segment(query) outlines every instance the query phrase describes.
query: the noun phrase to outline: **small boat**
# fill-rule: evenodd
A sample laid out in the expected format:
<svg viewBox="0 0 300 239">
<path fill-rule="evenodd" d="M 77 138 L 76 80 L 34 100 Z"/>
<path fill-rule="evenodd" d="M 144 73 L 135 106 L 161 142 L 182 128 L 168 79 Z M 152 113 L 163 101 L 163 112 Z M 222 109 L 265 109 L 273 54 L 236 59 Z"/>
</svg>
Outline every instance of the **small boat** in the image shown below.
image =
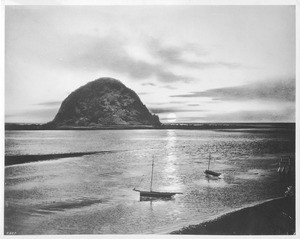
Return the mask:
<svg viewBox="0 0 300 239">
<path fill-rule="evenodd" d="M 221 174 L 222 173 L 218 173 L 213 171 L 209 169 L 210 165 L 211 156 L 209 153 L 209 156 L 208 169 L 203 172 L 207 175 L 205 176 L 210 176 L 219 177 Z"/>
<path fill-rule="evenodd" d="M 211 175 L 217 177 L 218 177 L 222 174 L 220 173 L 219 173 L 209 170 L 205 170 L 204 174 L 205 173 L 207 175 Z"/>
<path fill-rule="evenodd" d="M 164 197 L 171 197 L 177 194 L 181 194 L 182 193 L 170 192 L 160 192 L 149 190 L 151 191 L 146 191 L 138 190 L 134 188 L 133 190 L 136 191 L 140 192 L 140 196 L 143 197 L 159 197 L 157 198 Z"/>
<path fill-rule="evenodd" d="M 154 163 L 154 159 L 153 157 L 152 164 L 151 181 L 150 186 L 150 190 L 148 191 L 138 190 L 134 188 L 132 189 L 140 193 L 140 197 L 158 198 L 170 198 L 177 194 L 183 194 L 179 192 L 162 192 L 154 191 L 152 190 L 153 174 Z"/>
</svg>

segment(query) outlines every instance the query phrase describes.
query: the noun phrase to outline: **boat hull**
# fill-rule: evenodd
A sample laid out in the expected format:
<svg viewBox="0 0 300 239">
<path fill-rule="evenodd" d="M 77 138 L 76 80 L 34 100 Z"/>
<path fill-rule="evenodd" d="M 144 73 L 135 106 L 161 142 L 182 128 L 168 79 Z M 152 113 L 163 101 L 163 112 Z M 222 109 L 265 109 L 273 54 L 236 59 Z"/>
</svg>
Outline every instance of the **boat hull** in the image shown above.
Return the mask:
<svg viewBox="0 0 300 239">
<path fill-rule="evenodd" d="M 222 174 L 221 173 L 217 173 L 213 171 L 209 170 L 205 170 L 204 173 L 207 175 L 216 176 L 214 177 L 218 177 Z"/>
<path fill-rule="evenodd" d="M 171 197 L 175 195 L 176 193 L 160 192 L 144 192 L 140 191 L 140 196 L 143 197 L 159 197 L 157 198 L 164 197 Z"/>
<path fill-rule="evenodd" d="M 139 192 L 141 197 L 147 197 L 164 198 L 171 197 L 177 194 L 181 194 L 180 193 L 172 192 L 165 192 L 149 191 L 143 191 L 134 189 L 134 190 Z"/>
</svg>

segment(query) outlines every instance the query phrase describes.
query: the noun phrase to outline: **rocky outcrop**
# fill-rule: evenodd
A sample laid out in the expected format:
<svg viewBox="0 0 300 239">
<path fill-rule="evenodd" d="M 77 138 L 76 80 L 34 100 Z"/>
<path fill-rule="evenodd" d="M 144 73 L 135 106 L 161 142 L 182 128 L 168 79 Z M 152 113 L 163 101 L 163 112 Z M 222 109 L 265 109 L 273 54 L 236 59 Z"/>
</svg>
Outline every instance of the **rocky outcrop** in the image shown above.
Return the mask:
<svg viewBox="0 0 300 239">
<path fill-rule="evenodd" d="M 123 126 L 132 125 L 145 125 L 158 126 L 161 124 L 159 120 L 158 116 L 151 114 L 147 108 L 141 101 L 137 94 L 132 90 L 128 88 L 118 80 L 110 78 L 101 78 L 94 81 L 90 82 L 74 91 L 63 101 L 59 110 L 53 121 L 49 123 L 55 127 L 74 126 L 76 127 L 81 126 L 100 126 L 125 125 Z"/>
</svg>

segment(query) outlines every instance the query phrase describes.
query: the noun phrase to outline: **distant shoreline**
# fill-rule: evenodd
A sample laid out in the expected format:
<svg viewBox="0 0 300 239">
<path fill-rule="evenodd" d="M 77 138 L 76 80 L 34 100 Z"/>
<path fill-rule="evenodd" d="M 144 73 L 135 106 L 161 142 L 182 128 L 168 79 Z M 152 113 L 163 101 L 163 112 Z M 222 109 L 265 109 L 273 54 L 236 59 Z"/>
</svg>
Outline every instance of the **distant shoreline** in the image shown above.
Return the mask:
<svg viewBox="0 0 300 239">
<path fill-rule="evenodd" d="M 184 123 L 162 124 L 161 126 L 141 125 L 116 125 L 94 126 L 60 126 L 56 127 L 48 124 L 27 124 L 9 123 L 5 123 L 5 130 L 121 130 L 144 129 L 175 129 L 198 130 L 209 130 L 213 129 L 220 130 L 229 130 L 236 129 L 234 130 L 243 129 L 258 129 L 262 130 L 267 128 L 268 129 L 288 129 L 295 130 L 295 123 Z"/>
</svg>

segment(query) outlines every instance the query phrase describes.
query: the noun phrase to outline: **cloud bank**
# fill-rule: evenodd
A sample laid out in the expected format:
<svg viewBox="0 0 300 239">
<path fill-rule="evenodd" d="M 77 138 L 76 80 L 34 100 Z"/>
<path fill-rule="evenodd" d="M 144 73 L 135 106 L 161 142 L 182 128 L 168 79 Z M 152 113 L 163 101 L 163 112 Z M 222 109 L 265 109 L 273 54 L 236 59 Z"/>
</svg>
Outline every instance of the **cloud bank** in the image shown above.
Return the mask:
<svg viewBox="0 0 300 239">
<path fill-rule="evenodd" d="M 210 97 L 215 100 L 224 101 L 256 100 L 279 101 L 295 102 L 295 79 L 289 79 L 287 80 L 278 80 L 258 82 L 240 86 L 219 88 L 203 91 L 196 91 L 186 94 L 173 95 L 170 97 L 180 97 L 184 98 L 197 97 Z"/>
</svg>

